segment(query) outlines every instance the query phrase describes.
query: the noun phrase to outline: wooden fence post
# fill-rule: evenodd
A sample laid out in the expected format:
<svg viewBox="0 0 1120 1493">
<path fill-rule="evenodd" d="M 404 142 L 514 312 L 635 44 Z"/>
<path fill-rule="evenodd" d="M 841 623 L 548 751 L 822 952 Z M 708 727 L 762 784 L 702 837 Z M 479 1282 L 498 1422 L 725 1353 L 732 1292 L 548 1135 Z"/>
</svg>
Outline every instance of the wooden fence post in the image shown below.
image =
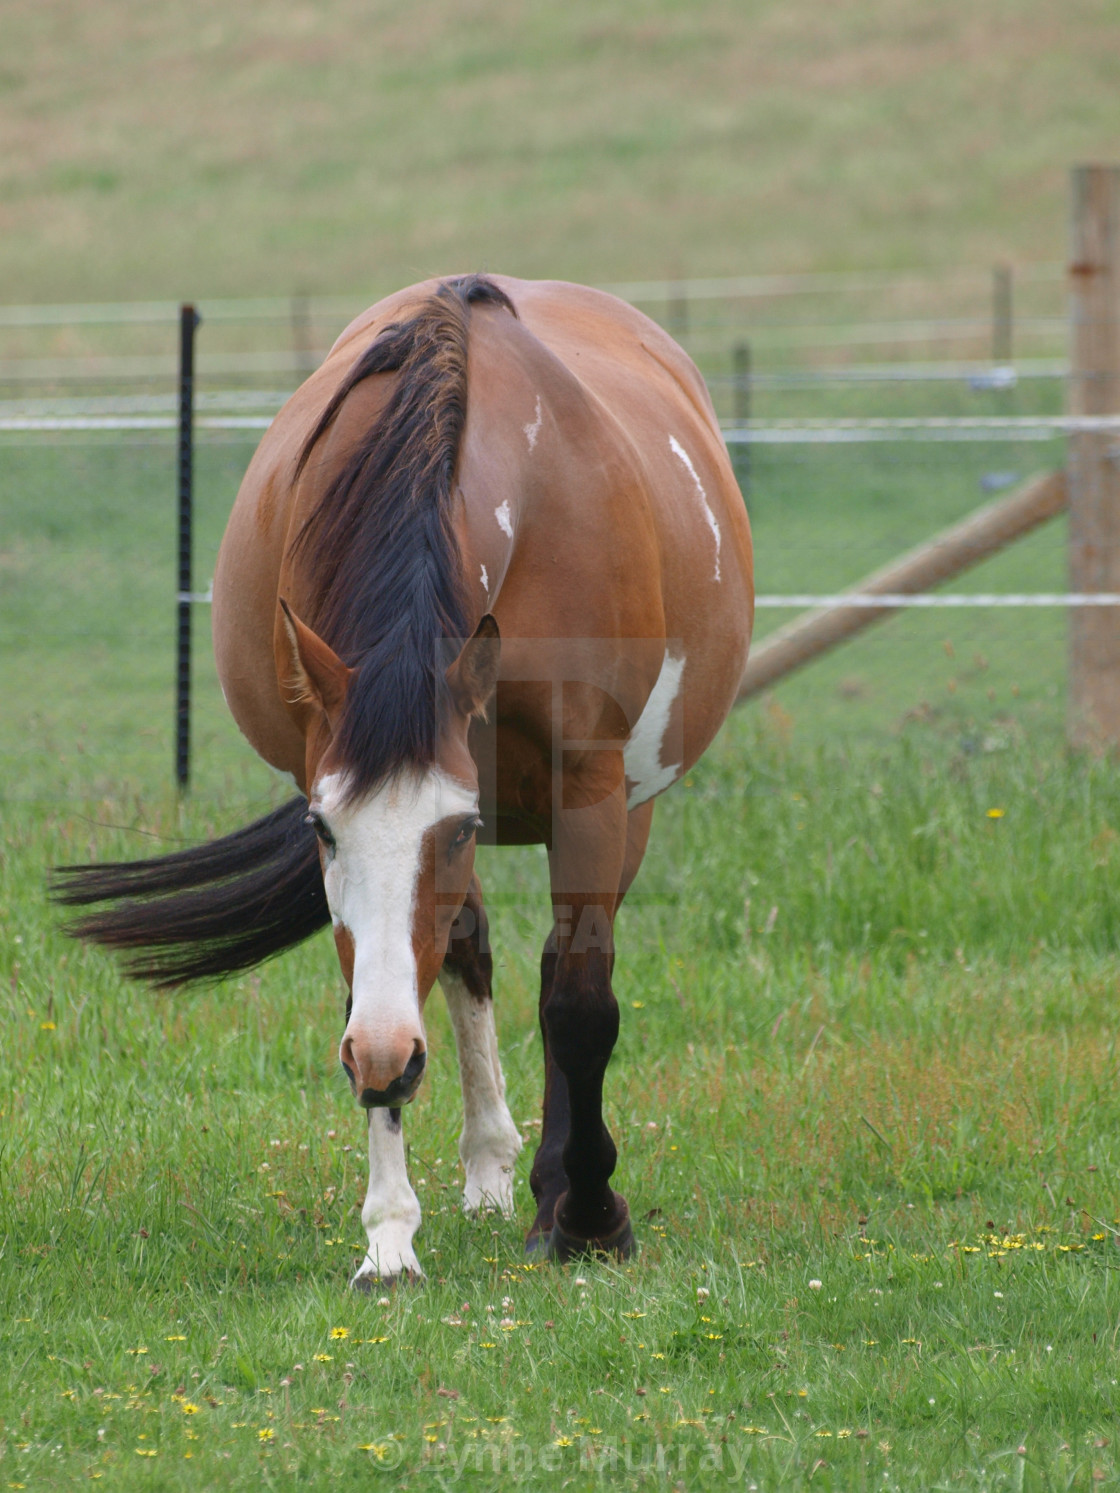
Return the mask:
<svg viewBox="0 0 1120 1493">
<path fill-rule="evenodd" d="M 1071 263 L 1069 269 L 1070 337 L 1069 413 L 1074 416 L 1120 415 L 1120 166 L 1087 165 L 1072 171 Z M 1069 563 L 1071 592 L 1120 592 L 1120 432 L 1114 430 L 1071 432 L 1068 443 Z M 1069 615 L 1069 734 L 1076 745 L 1120 745 L 1120 607 L 1072 608 Z"/>
</svg>

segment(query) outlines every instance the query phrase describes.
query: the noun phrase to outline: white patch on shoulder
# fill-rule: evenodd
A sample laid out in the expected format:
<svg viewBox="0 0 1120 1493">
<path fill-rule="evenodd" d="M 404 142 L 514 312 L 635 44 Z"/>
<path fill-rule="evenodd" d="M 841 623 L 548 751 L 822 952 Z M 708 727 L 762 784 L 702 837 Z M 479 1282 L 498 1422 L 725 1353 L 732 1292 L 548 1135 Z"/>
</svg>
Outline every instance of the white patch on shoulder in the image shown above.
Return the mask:
<svg viewBox="0 0 1120 1493">
<path fill-rule="evenodd" d="M 715 542 L 715 563 L 714 578 L 718 583 L 721 579 L 720 562 L 721 540 L 721 531 L 717 520 L 708 502 L 706 492 L 699 478 L 690 456 L 675 436 L 669 435 L 669 444 L 671 449 L 684 465 L 691 477 Z"/>
<path fill-rule="evenodd" d="M 529 451 L 533 451 L 542 426 L 543 419 L 540 395 L 536 395 L 534 418 L 532 423 L 526 423 L 523 427 L 523 431 L 527 438 Z"/>
<path fill-rule="evenodd" d="M 489 599 L 489 582 L 486 564 L 482 564 L 480 574 L 480 582 L 487 594 L 487 599 Z"/>
<path fill-rule="evenodd" d="M 679 761 L 670 765 L 663 763 L 662 757 L 672 706 L 679 692 L 686 661 L 684 657 L 676 658 L 666 651 L 660 672 L 623 754 L 626 777 L 632 785 L 626 806 L 632 810 L 668 787 L 679 776 L 683 764 Z"/>
<path fill-rule="evenodd" d="M 511 540 L 514 534 L 511 518 L 511 514 L 508 500 L 504 500 L 494 511 L 496 520 L 499 526 Z"/>
</svg>

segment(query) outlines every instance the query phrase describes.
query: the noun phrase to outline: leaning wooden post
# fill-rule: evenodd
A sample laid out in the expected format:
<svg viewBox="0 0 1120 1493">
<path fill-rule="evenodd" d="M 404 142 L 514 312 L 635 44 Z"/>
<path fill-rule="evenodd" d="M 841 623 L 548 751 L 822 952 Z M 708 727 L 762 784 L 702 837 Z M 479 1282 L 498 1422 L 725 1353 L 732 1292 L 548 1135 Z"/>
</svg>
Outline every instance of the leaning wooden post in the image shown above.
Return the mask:
<svg viewBox="0 0 1120 1493">
<path fill-rule="evenodd" d="M 984 507 L 858 583 L 851 591 L 858 596 L 917 594 L 929 590 L 988 557 L 1062 511 L 1067 500 L 1064 472 L 1040 474 L 1010 496 Z M 842 604 L 809 612 L 776 630 L 751 651 L 735 704 L 741 703 L 878 620 L 896 613 L 892 605 Z"/>
<path fill-rule="evenodd" d="M 1072 174 L 1069 413 L 1075 417 L 1120 415 L 1120 166 L 1078 166 Z M 1120 430 L 1071 431 L 1068 443 L 1069 569 L 1071 592 L 1120 592 Z M 1077 745 L 1120 745 L 1120 607 L 1081 607 L 1069 612 L 1069 733 Z"/>
</svg>

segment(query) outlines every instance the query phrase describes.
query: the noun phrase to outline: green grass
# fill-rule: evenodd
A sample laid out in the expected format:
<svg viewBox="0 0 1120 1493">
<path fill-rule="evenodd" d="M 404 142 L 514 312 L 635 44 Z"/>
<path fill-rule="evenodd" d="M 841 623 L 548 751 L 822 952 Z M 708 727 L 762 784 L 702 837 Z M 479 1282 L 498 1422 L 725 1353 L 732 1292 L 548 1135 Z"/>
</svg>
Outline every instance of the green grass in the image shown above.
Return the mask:
<svg viewBox="0 0 1120 1493">
<path fill-rule="evenodd" d="M 325 936 L 239 982 L 170 998 L 125 985 L 108 958 L 64 941 L 42 892 L 45 867 L 59 861 L 139 853 L 243 823 L 285 791 L 239 741 L 216 692 L 200 616 L 195 791 L 181 804 L 171 791 L 171 451 L 92 445 L 0 449 L 6 512 L 0 630 L 6 677 L 0 724 L 0 1252 L 0 1472 L 9 1486 L 68 1488 L 93 1477 L 114 1488 L 357 1486 L 603 1486 L 1050 1489 L 1116 1485 L 1119 1166 L 1116 1015 L 1120 785 L 1111 762 L 1069 755 L 1062 742 L 1062 637 L 1055 618 L 965 616 L 891 622 L 735 717 L 688 780 L 659 804 L 648 864 L 620 920 L 622 1036 L 608 1076 L 607 1109 L 642 1247 L 631 1265 L 527 1269 L 521 1253 L 541 1084 L 535 969 L 548 914 L 539 852 L 484 852 L 481 869 L 493 913 L 499 1034 L 513 1113 L 524 1134 L 515 1220 L 466 1220 L 458 1210 L 458 1090 L 449 1025 L 437 994 L 428 1006 L 431 1069 L 405 1124 L 425 1219 L 418 1243 L 428 1282 L 378 1299 L 350 1297 L 345 1284 L 363 1243 L 364 1127 L 336 1068 L 343 986 Z M 1010 461 L 1006 452 L 910 448 L 756 454 L 751 493 L 763 585 L 839 585 L 976 504 L 979 473 Z M 248 447 L 201 449 L 198 577 L 204 581 Z M 1061 534 L 1049 530 L 1000 559 L 983 585 L 1059 586 Z"/>
<path fill-rule="evenodd" d="M 594 281 L 808 269 L 936 268 L 1065 257 L 1066 174 L 1073 161 L 1113 157 L 1120 51 L 1115 8 L 1088 0 L 1005 0 L 983 7 L 945 0 L 933 8 L 904 0 L 824 7 L 809 0 L 643 0 L 639 5 L 416 2 L 412 4 L 259 0 L 248 6 L 156 6 L 117 0 L 93 8 L 68 0 L 46 6 L 23 2 L 6 6 L 0 118 L 9 147 L 0 160 L 0 277 L 4 302 L 386 291 L 426 274 L 479 267 Z"/>
</svg>

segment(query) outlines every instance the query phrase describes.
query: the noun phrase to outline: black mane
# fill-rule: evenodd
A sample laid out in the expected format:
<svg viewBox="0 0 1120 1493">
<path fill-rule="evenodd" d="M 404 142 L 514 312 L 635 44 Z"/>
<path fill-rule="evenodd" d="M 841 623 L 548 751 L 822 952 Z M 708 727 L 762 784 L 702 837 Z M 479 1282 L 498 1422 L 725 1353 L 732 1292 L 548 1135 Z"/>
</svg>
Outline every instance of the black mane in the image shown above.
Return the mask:
<svg viewBox="0 0 1120 1493">
<path fill-rule="evenodd" d="M 301 452 L 297 472 L 302 472 L 351 391 L 374 374 L 397 374 L 396 383 L 382 412 L 328 486 L 295 541 L 318 582 L 318 603 L 307 621 L 357 673 L 334 737 L 337 752 L 350 773 L 349 794 L 358 797 L 407 764 L 426 766 L 434 760 L 439 716 L 445 691 L 441 640 L 465 638 L 469 632 L 458 547 L 450 517 L 453 482 L 467 410 L 467 351 L 471 305 L 489 304 L 517 313 L 506 294 L 482 275 L 446 280 L 411 319 L 386 327 L 358 360 L 333 397 Z"/>
</svg>

